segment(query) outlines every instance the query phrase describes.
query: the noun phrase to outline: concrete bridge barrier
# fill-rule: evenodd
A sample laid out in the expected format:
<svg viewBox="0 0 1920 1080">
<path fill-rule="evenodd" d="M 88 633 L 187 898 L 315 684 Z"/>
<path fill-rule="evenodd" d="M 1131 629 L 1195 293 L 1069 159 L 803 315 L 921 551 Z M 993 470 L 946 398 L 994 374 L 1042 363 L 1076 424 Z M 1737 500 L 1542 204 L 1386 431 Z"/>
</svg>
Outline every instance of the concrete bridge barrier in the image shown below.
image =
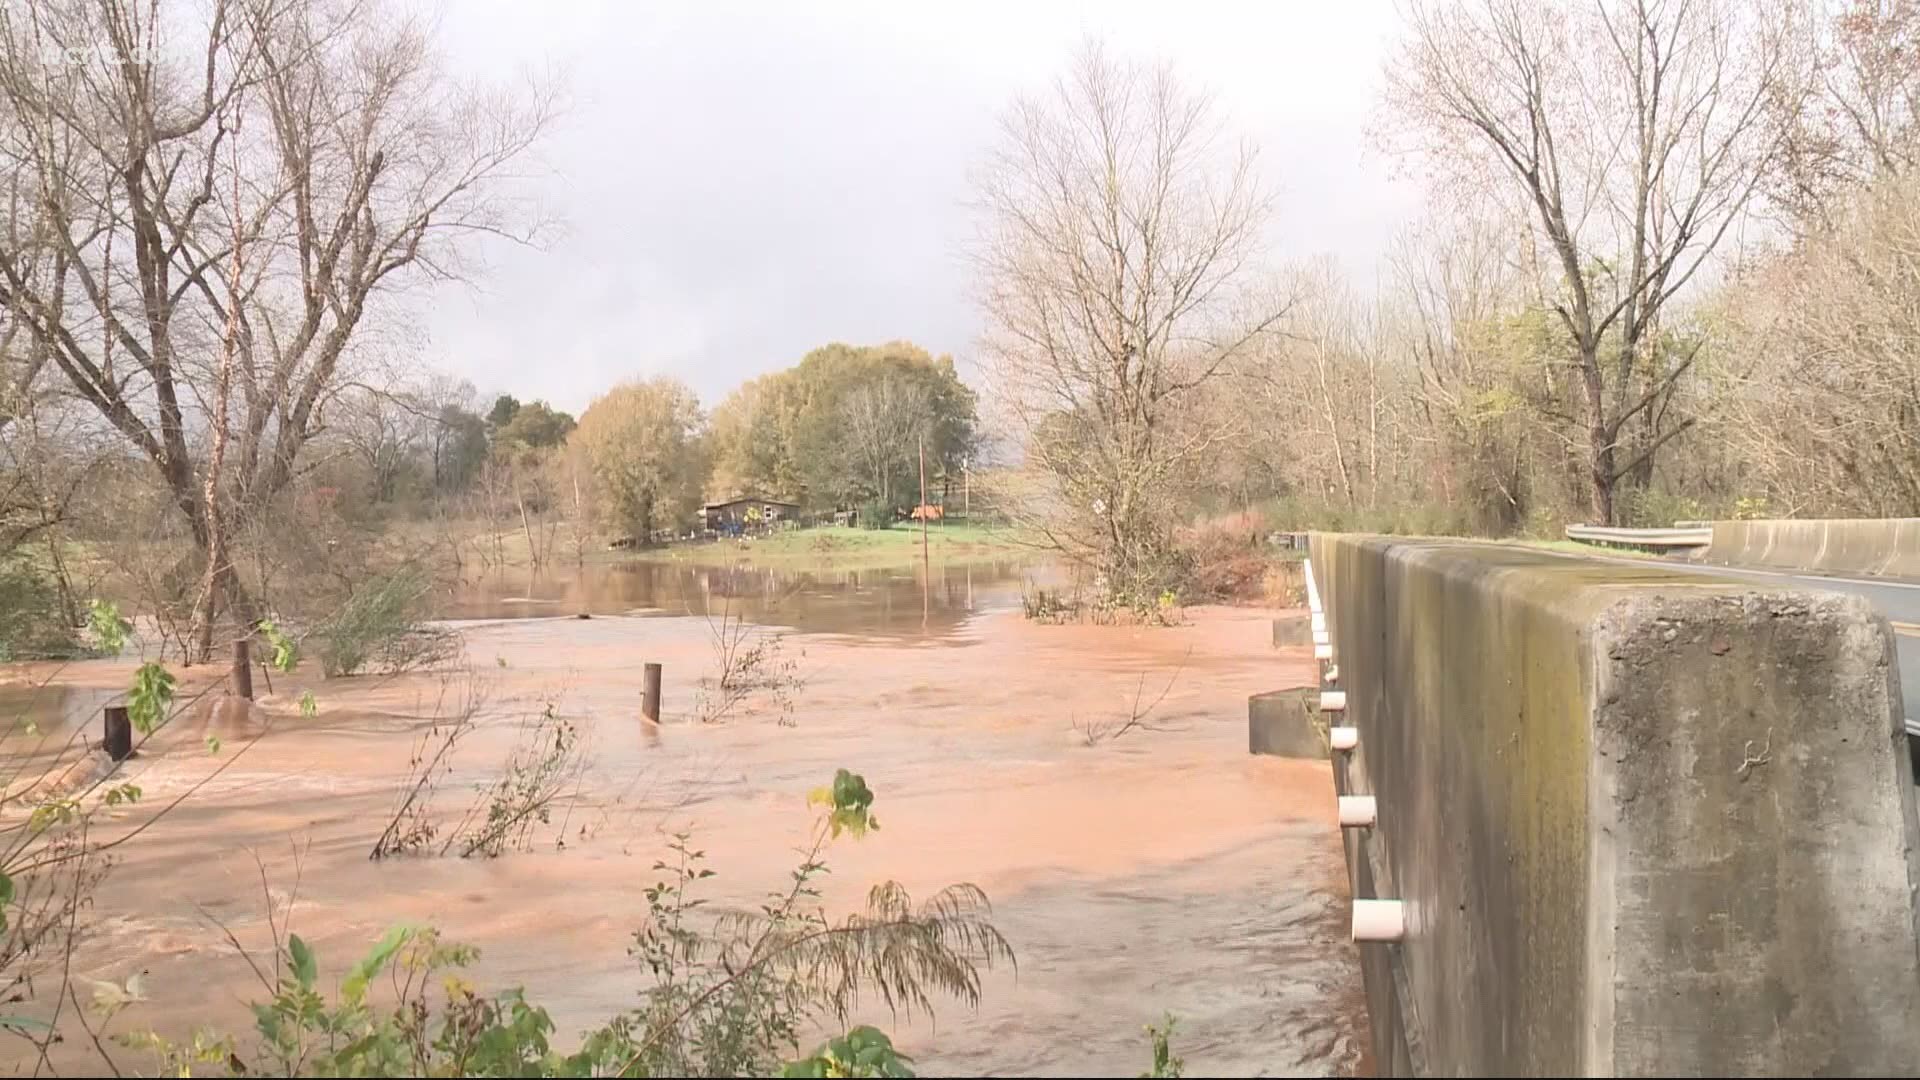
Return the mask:
<svg viewBox="0 0 1920 1080">
<path fill-rule="evenodd" d="M 1706 561 L 1729 565 L 1775 567 L 1798 570 L 1879 576 L 1920 577 L 1920 518 L 1893 519 L 1838 519 L 1722 521 L 1712 522 L 1712 539 L 1704 555 Z"/>
<path fill-rule="evenodd" d="M 1891 633 L 1862 600 L 1826 593 L 1755 590 L 1661 566 L 1621 567 L 1501 545 L 1316 534 L 1311 559 L 1340 682 L 1321 707 L 1340 707 L 1359 744 L 1333 756 L 1342 795 L 1371 795 L 1372 826 L 1345 830 L 1355 900 L 1395 899 L 1399 941 L 1359 945 L 1382 1075 L 1913 1075 L 1920 1066 L 1920 933 L 1916 932 L 1917 832 Z"/>
<path fill-rule="evenodd" d="M 1278 648 L 1309 644 L 1311 640 L 1309 618 L 1306 614 L 1291 614 L 1275 617 L 1272 621 L 1272 646 Z"/>
<path fill-rule="evenodd" d="M 1325 728 L 1318 711 L 1319 689 L 1312 687 L 1298 687 L 1251 695 L 1248 700 L 1250 753 L 1309 759 L 1324 759 L 1329 756 Z"/>
</svg>

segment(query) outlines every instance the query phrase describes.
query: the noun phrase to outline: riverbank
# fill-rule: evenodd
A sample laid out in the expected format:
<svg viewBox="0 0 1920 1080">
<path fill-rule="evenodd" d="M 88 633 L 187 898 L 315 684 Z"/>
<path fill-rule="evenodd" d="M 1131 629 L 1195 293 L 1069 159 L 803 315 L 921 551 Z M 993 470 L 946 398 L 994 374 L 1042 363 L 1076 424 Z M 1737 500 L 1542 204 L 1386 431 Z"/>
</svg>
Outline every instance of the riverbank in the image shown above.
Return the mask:
<svg viewBox="0 0 1920 1080">
<path fill-rule="evenodd" d="M 844 526 L 825 526 L 775 531 L 764 536 L 687 542 L 635 551 L 623 557 L 703 565 L 729 565 L 751 563 L 764 566 L 855 567 L 906 566 L 918 563 L 922 557 L 922 530 L 918 524 L 899 523 L 885 530 Z M 973 524 L 935 523 L 925 527 L 925 553 L 933 561 L 1041 558 L 1047 554 L 1031 537 L 1012 527 Z"/>
</svg>

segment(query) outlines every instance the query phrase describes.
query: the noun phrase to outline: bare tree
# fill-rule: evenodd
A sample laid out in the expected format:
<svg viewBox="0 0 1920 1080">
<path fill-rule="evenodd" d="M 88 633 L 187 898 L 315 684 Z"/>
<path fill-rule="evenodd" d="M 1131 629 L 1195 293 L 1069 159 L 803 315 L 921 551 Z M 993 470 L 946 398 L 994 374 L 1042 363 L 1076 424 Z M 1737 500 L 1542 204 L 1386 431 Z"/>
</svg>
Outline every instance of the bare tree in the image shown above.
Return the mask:
<svg viewBox="0 0 1920 1080">
<path fill-rule="evenodd" d="M 1860 187 L 1909 172 L 1920 157 L 1920 7 L 1916 0 L 1840 0 L 1831 18 L 1820 24 L 1811 44 L 1815 66 L 1813 92 L 1804 100 L 1784 98 L 1775 102 L 1776 121 L 1783 127 L 1782 167 L 1779 171 L 1774 196 L 1785 206 L 1801 232 L 1838 228 L 1849 197 Z"/>
<path fill-rule="evenodd" d="M 1149 603 L 1178 574 L 1170 546 L 1180 477 L 1208 447 L 1216 433 L 1188 430 L 1175 437 L 1171 423 L 1192 393 L 1225 370 L 1281 319 L 1287 305 L 1256 296 L 1249 286 L 1270 204 L 1255 175 L 1255 152 L 1247 144 L 1227 145 L 1209 98 L 1186 88 L 1169 68 L 1122 61 L 1089 43 L 1047 96 L 1019 98 L 1003 117 L 1001 143 L 977 180 L 980 232 L 974 251 L 986 324 L 984 353 L 1003 414 L 1019 432 L 1037 489 L 1025 503 L 1026 516 L 1061 552 L 1098 570 L 1110 599 Z"/>
<path fill-rule="evenodd" d="M 554 490 L 568 520 L 576 565 L 584 563 L 585 554 L 595 540 L 592 493 L 594 480 L 591 463 L 585 447 L 578 441 L 570 441 L 555 449 L 548 459 L 549 485 Z"/>
<path fill-rule="evenodd" d="M 1389 100 L 1400 125 L 1389 141 L 1422 157 L 1459 185 L 1480 189 L 1495 177 L 1536 225 L 1547 257 L 1539 276 L 1542 293 L 1570 339 L 1567 362 L 1578 382 L 1591 512 L 1602 523 L 1616 519 L 1616 488 L 1627 478 L 1644 481 L 1660 448 L 1696 422 L 1662 409 L 1698 353 L 1675 353 L 1661 332 L 1663 314 L 1746 217 L 1759 187 L 1781 155 L 1782 137 L 1768 110 L 1803 93 L 1797 22 L 1725 0 L 1450 0 L 1412 5 L 1402 54 L 1389 66 Z"/>
<path fill-rule="evenodd" d="M 249 280 L 247 262 L 248 247 L 241 212 L 241 172 L 238 159 L 238 140 L 229 140 L 227 146 L 232 194 L 225 303 L 223 326 L 214 378 L 208 423 L 210 447 L 201 492 L 207 542 L 206 567 L 192 617 L 194 635 L 201 657 L 211 654 L 214 619 L 221 606 L 222 586 L 234 576 L 228 551 L 227 508 L 222 497 L 223 470 L 231 433 L 230 410 L 242 315 L 250 293 L 258 286 L 258 279 Z M 235 115 L 242 111 L 243 98 L 236 97 L 228 104 Z"/>
<path fill-rule="evenodd" d="M 1920 312 L 1915 312 L 1913 283 L 1920 274 L 1920 174 L 1876 183 L 1832 219 L 1832 230 L 1812 236 L 1780 260 L 1745 277 L 1731 292 L 1722 319 L 1724 351 L 1736 361 L 1718 366 L 1725 370 L 1726 418 L 1716 431 L 1740 461 L 1742 490 L 1756 513 L 1907 517 L 1920 513 Z"/>
<path fill-rule="evenodd" d="M 913 474 L 919 441 L 933 421 L 930 397 L 924 387 L 886 374 L 876 382 L 863 383 L 847 394 L 841 410 L 846 452 L 854 461 L 857 473 L 865 477 L 877 497 L 892 506 L 897 495 L 896 480 Z"/>
<path fill-rule="evenodd" d="M 463 242 L 481 232 L 526 238 L 531 225 L 504 184 L 553 115 L 548 91 L 461 85 L 439 72 L 423 23 L 369 5 L 311 0 L 220 0 L 193 12 L 136 0 L 34 0 L 0 9 L 0 177 L 8 184 L 6 228 L 0 232 L 0 302 L 64 378 L 152 467 L 191 526 L 193 541 L 226 603 L 253 607 L 232 562 L 216 554 L 222 535 L 287 489 L 353 364 L 353 347 L 388 294 L 409 280 L 458 274 Z"/>
<path fill-rule="evenodd" d="M 1557 387 L 1524 352 L 1517 352 L 1498 330 L 1503 319 L 1525 311 L 1525 290 L 1512 257 L 1515 229 L 1499 224 L 1497 215 L 1482 207 L 1403 234 L 1390 257 L 1390 286 L 1396 309 L 1394 337 L 1413 369 L 1407 406 L 1417 434 L 1424 481 L 1438 486 L 1437 496 L 1447 505 L 1465 508 L 1478 530 L 1506 535 L 1523 525 L 1538 492 L 1555 473 L 1535 462 L 1537 441 L 1556 448 L 1577 447 L 1578 429 L 1551 418 L 1560 409 Z"/>
<path fill-rule="evenodd" d="M 441 425 L 435 406 L 425 396 L 410 390 L 372 385 L 343 386 L 330 409 L 331 434 L 367 472 L 367 495 L 374 503 L 389 503 L 400 497 L 406 472 L 434 449 Z"/>
</svg>

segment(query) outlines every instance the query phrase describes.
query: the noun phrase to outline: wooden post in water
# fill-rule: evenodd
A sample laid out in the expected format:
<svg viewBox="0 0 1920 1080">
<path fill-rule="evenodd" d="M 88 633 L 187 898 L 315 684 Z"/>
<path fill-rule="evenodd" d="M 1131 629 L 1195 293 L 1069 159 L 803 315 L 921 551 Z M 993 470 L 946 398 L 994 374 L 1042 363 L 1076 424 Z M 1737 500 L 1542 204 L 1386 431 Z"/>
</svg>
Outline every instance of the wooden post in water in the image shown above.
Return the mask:
<svg viewBox="0 0 1920 1080">
<path fill-rule="evenodd" d="M 132 754 L 132 730 L 128 709 L 124 706 L 108 706 L 105 710 L 103 746 L 112 761 L 118 762 L 126 760 Z"/>
<path fill-rule="evenodd" d="M 234 642 L 233 656 L 231 676 L 233 693 L 246 700 L 252 700 L 254 696 L 252 684 L 250 644 L 249 639 L 243 637 Z"/>
<path fill-rule="evenodd" d="M 643 718 L 655 724 L 659 724 L 661 691 L 662 667 L 660 663 L 649 662 L 644 665 Z"/>
</svg>

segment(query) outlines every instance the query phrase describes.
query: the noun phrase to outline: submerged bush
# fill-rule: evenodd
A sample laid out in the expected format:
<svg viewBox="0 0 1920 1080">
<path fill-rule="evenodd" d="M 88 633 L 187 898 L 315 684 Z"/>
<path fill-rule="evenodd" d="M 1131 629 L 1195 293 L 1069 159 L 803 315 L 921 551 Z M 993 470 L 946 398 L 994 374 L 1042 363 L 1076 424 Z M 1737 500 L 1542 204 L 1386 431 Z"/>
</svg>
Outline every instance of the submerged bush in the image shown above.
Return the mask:
<svg viewBox="0 0 1920 1080">
<path fill-rule="evenodd" d="M 1078 611 L 1080 606 L 1076 600 L 1069 599 L 1058 590 L 1037 587 L 1029 591 L 1023 589 L 1022 604 L 1025 617 L 1029 620 L 1045 623 L 1057 623 L 1069 621 Z"/>
<path fill-rule="evenodd" d="M 53 656 L 71 656 L 79 650 L 79 645 L 64 613 L 56 585 L 48 575 L 29 563 L 19 560 L 0 561 L 0 661 Z"/>
<path fill-rule="evenodd" d="M 450 658 L 459 650 L 458 635 L 424 621 L 425 601 L 432 583 L 419 569 L 405 568 L 376 578 L 355 589 L 343 605 L 315 631 L 324 672 L 329 676 L 354 674 L 365 670 L 402 671 L 425 666 Z"/>
</svg>

